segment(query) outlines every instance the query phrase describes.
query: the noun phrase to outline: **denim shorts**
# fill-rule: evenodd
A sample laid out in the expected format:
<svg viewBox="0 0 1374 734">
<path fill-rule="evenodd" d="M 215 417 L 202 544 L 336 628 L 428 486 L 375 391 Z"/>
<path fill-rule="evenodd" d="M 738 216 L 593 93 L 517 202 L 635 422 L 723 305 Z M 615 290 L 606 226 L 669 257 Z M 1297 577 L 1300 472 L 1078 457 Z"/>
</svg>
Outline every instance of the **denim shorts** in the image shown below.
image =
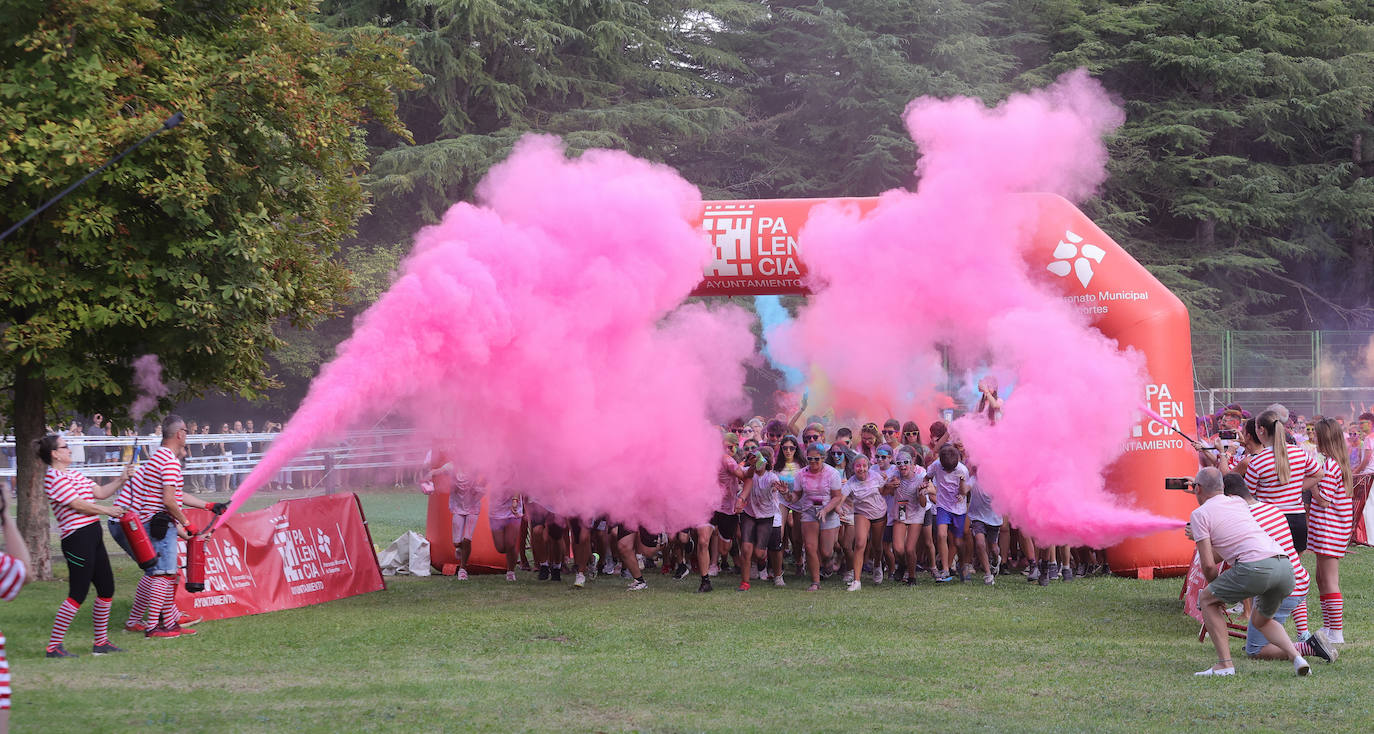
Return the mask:
<svg viewBox="0 0 1374 734">
<path fill-rule="evenodd" d="M 170 523 L 162 540 L 152 539 L 152 544 L 156 554 L 156 561 L 154 566 L 147 571 L 145 575 L 176 575 L 178 571 L 179 540 L 175 523 Z"/>
<path fill-rule="evenodd" d="M 1254 656 L 1270 642 L 1261 631 L 1259 631 L 1252 622 L 1247 629 L 1245 644 L 1245 651 L 1248 656 Z M 1295 596 L 1288 596 L 1279 606 L 1272 619 L 1282 625 L 1291 614 L 1299 602 L 1305 600 Z"/>
</svg>

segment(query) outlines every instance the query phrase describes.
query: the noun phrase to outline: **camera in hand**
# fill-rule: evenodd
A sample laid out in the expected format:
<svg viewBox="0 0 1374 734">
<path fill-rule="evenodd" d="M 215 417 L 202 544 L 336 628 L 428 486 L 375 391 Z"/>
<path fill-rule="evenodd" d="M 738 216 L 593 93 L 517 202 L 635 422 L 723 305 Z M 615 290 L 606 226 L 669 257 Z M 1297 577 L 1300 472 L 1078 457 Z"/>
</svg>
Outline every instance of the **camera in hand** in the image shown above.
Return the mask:
<svg viewBox="0 0 1374 734">
<path fill-rule="evenodd" d="M 1188 491 L 1192 479 L 1184 477 L 1170 477 L 1164 479 L 1164 489 L 1168 490 L 1183 491 Z"/>
<path fill-rule="evenodd" d="M 1218 439 L 1222 441 L 1234 441 L 1238 439 L 1238 433 L 1236 430 L 1228 429 L 1223 429 L 1218 432 Z"/>
</svg>

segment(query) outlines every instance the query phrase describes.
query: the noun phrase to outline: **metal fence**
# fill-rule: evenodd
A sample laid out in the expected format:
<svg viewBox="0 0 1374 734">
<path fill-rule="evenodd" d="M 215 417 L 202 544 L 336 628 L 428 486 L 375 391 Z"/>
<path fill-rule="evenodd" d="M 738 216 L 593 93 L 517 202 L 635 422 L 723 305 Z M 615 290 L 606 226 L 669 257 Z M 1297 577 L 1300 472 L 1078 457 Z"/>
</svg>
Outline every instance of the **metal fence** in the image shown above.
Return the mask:
<svg viewBox="0 0 1374 734">
<path fill-rule="evenodd" d="M 349 433 L 325 446 L 311 449 L 292 459 L 276 476 L 275 482 L 282 487 L 327 489 L 371 483 L 411 482 L 424 461 L 427 447 L 416 445 L 412 431 L 390 429 Z M 183 472 L 194 487 L 233 490 L 261 460 L 279 433 L 229 434 L 203 434 L 186 437 L 190 455 L 185 459 Z M 83 460 L 72 466 L 91 478 L 118 476 L 129 461 L 146 459 L 160 444 L 157 436 L 68 436 L 66 441 Z M 12 435 L 0 439 L 0 480 L 11 480 L 15 477 L 14 454 L 16 446 Z"/>
<path fill-rule="evenodd" d="M 1374 331 L 1200 331 L 1193 334 L 1194 371 L 1198 412 L 1213 413 L 1228 403 L 1237 402 L 1252 410 L 1278 401 L 1299 415 L 1351 416 L 1374 404 Z"/>
</svg>

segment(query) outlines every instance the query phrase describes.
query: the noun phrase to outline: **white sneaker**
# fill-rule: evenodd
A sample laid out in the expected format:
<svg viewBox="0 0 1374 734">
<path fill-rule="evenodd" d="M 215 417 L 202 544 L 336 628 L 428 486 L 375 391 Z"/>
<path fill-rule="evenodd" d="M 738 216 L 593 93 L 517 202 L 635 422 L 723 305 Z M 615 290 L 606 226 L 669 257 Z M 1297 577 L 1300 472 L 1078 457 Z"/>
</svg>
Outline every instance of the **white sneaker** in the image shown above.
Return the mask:
<svg viewBox="0 0 1374 734">
<path fill-rule="evenodd" d="M 873 574 L 873 583 L 876 585 L 880 585 L 883 583 L 884 577 L 882 566 L 880 564 L 875 570 Z"/>
<path fill-rule="evenodd" d="M 861 583 L 857 578 L 849 583 L 847 587 L 847 591 L 853 592 L 861 589 Z"/>
<path fill-rule="evenodd" d="M 633 581 L 627 588 L 627 591 L 633 592 L 646 590 L 648 586 L 647 582 L 642 580 Z"/>
<path fill-rule="evenodd" d="M 777 576 L 773 577 L 774 585 L 777 587 L 785 587 L 786 585 L 782 575 Z"/>
<path fill-rule="evenodd" d="M 708 569 L 708 577 L 717 577 L 719 574 L 719 567 L 715 564 L 711 564 Z"/>
<path fill-rule="evenodd" d="M 1343 629 L 1338 631 L 1333 631 L 1327 628 L 1325 631 L 1328 641 L 1334 644 L 1345 644 L 1343 633 Z"/>
<path fill-rule="evenodd" d="M 462 581 L 468 580 L 468 574 L 465 568 L 460 568 L 457 573 L 457 580 Z"/>
<path fill-rule="evenodd" d="M 508 571 L 506 574 L 506 579 L 508 582 L 512 582 L 516 581 L 516 575 L 514 571 Z"/>
<path fill-rule="evenodd" d="M 766 581 L 770 579 L 770 575 L 768 569 L 763 569 L 758 572 L 757 577 L 758 581 Z"/>
<path fill-rule="evenodd" d="M 991 573 L 986 573 L 983 580 L 984 584 L 990 586 L 995 584 L 995 576 Z"/>
<path fill-rule="evenodd" d="M 1213 677 L 1234 676 L 1236 671 L 1234 667 L 1220 669 L 1210 668 L 1193 674 L 1197 677 Z"/>
<path fill-rule="evenodd" d="M 584 574 L 580 572 L 578 572 L 575 577 L 573 585 L 576 588 L 583 588 L 586 582 L 586 578 Z"/>
<path fill-rule="evenodd" d="M 1295 672 L 1298 676 L 1307 676 L 1310 672 L 1310 664 L 1301 656 L 1297 656 L 1293 661 Z"/>
</svg>

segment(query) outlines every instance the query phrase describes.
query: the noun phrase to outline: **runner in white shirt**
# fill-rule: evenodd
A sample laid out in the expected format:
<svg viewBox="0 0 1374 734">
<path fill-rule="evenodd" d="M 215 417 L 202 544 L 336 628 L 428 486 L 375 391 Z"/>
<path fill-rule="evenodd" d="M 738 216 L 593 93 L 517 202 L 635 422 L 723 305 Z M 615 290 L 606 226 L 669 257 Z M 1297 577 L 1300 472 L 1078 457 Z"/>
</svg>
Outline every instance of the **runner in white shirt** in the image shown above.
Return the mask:
<svg viewBox="0 0 1374 734">
<path fill-rule="evenodd" d="M 808 591 L 819 591 L 821 565 L 820 548 L 833 548 L 840 523 L 835 511 L 844 499 L 841 491 L 842 477 L 839 470 L 825 463 L 827 446 L 813 442 L 806 447 L 806 468 L 796 474 L 795 488 L 788 499 L 803 506 L 802 527 L 806 568 L 812 579 Z"/>
<path fill-rule="evenodd" d="M 898 471 L 898 486 L 894 494 L 897 505 L 896 523 L 894 527 L 894 545 L 905 566 L 905 580 L 909 585 L 914 583 L 917 568 L 916 551 L 918 542 L 931 543 L 930 529 L 926 524 L 926 506 L 931 488 L 924 469 L 919 463 L 914 449 L 908 446 L 899 452 L 896 459 L 896 467 Z M 932 543 L 928 553 L 934 558 L 934 551 Z"/>
<path fill-rule="evenodd" d="M 938 450 L 938 460 L 932 464 L 928 472 L 935 487 L 937 514 L 935 523 L 940 554 L 940 574 L 936 582 L 947 582 L 955 579 L 949 574 L 953 555 L 957 552 L 962 562 L 969 558 L 964 528 L 967 515 L 968 485 L 969 473 L 967 467 L 959 461 L 959 451 L 953 443 L 943 443 Z M 958 580 L 967 581 L 961 573 Z"/>
<path fill-rule="evenodd" d="M 891 491 L 887 486 L 888 480 L 885 475 L 871 469 L 869 458 L 860 454 L 853 462 L 853 475 L 843 484 L 842 493 L 853 503 L 854 511 L 855 544 L 851 560 L 852 579 L 847 587 L 848 592 L 861 590 L 860 578 L 867 548 L 871 544 L 880 547 L 882 531 L 885 526 L 886 504 L 883 498 L 883 491 Z M 881 571 L 875 568 L 875 583 L 881 582 Z"/>
</svg>

